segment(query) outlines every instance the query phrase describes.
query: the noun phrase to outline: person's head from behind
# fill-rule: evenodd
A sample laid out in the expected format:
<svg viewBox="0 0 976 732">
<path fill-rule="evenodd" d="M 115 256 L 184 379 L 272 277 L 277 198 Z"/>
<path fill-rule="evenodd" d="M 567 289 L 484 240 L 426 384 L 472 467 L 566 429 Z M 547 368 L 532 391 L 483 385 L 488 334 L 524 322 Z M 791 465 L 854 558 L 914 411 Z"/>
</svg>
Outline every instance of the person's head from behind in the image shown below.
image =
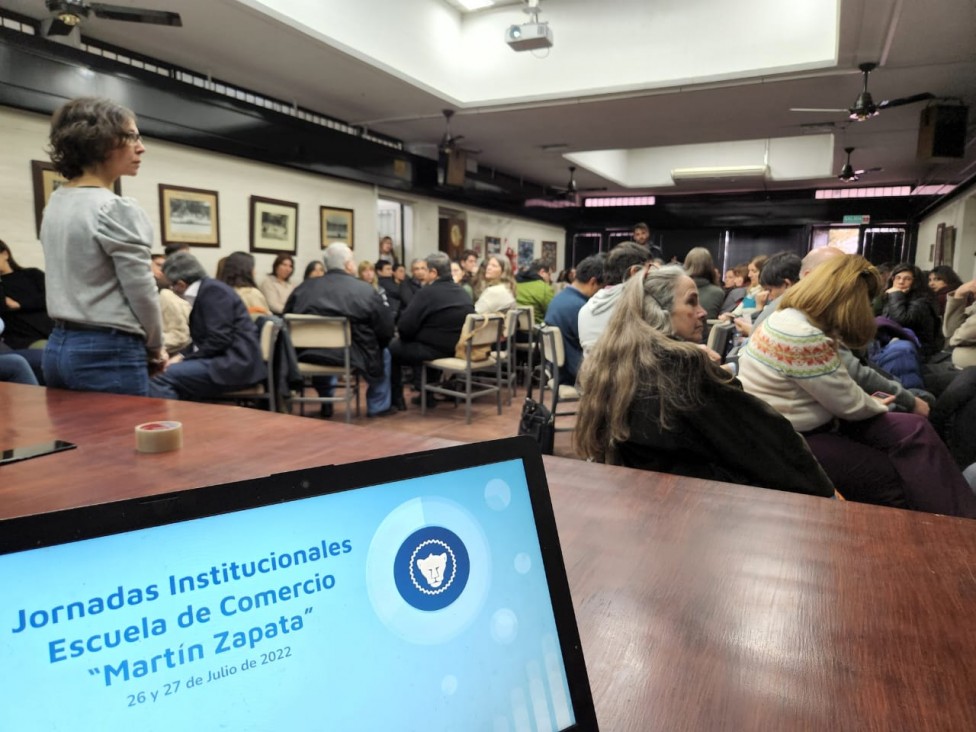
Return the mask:
<svg viewBox="0 0 976 732">
<path fill-rule="evenodd" d="M 651 255 L 648 249 L 633 242 L 623 242 L 612 249 L 607 256 L 605 265 L 604 280 L 606 285 L 616 285 L 621 283 L 637 272 L 642 270 L 645 264 L 651 260 Z"/>
<path fill-rule="evenodd" d="M 802 262 L 799 256 L 790 252 L 782 252 L 771 256 L 767 261 L 761 272 L 759 283 L 769 294 L 769 302 L 781 296 L 788 289 L 799 281 Z"/>
<path fill-rule="evenodd" d="M 446 253 L 438 251 L 430 254 L 425 258 L 428 282 L 432 282 L 441 279 L 451 277 L 451 261 Z"/>
<path fill-rule="evenodd" d="M 411 263 L 411 278 L 422 284 L 426 282 L 428 273 L 428 269 L 426 261 L 423 259 L 414 259 Z"/>
<path fill-rule="evenodd" d="M 838 247 L 830 246 L 816 248 L 807 253 L 801 262 L 800 279 L 804 278 L 822 264 L 831 259 L 837 256 L 842 256 L 846 253 Z"/>
<path fill-rule="evenodd" d="M 391 278 L 393 273 L 393 267 L 391 261 L 384 259 L 378 259 L 375 264 L 375 271 L 378 278 Z"/>
<path fill-rule="evenodd" d="M 641 222 L 634 225 L 632 232 L 633 236 L 633 241 L 640 245 L 645 245 L 649 238 L 649 226 L 645 223 Z"/>
<path fill-rule="evenodd" d="M 290 254 L 282 253 L 276 256 L 271 269 L 271 275 L 284 282 L 288 282 L 294 271 L 294 259 Z"/>
<path fill-rule="evenodd" d="M 52 116 L 48 151 L 56 171 L 69 180 L 80 177 L 84 173 L 102 172 L 113 180 L 122 175 L 136 175 L 140 157 L 145 151 L 137 129 L 135 116 L 130 110 L 107 99 L 86 97 L 72 100 L 61 106 Z"/>
<path fill-rule="evenodd" d="M 346 273 L 355 276 L 357 273 L 355 261 L 353 253 L 349 246 L 341 242 L 334 242 L 326 248 L 323 258 L 327 272 L 337 271 Z"/>
<path fill-rule="evenodd" d="M 938 292 L 944 289 L 954 290 L 961 286 L 963 283 L 960 277 L 950 266 L 944 265 L 935 266 L 929 273 L 928 278 L 928 284 L 931 290 Z"/>
<path fill-rule="evenodd" d="M 876 269 L 862 256 L 845 254 L 829 258 L 783 295 L 778 309 L 794 308 L 805 314 L 810 321 L 830 337 L 838 338 L 849 348 L 860 348 L 870 342 L 877 330 L 871 301 L 881 291 L 881 281 Z"/>
<path fill-rule="evenodd" d="M 715 268 L 711 253 L 706 247 L 695 247 L 689 251 L 684 260 L 684 269 L 690 277 L 695 277 L 704 278 L 707 282 L 717 285 Z"/>
<path fill-rule="evenodd" d="M 547 283 L 551 283 L 551 267 L 547 259 L 534 259 L 529 265 L 525 273 L 530 276 L 537 276 Z"/>
<path fill-rule="evenodd" d="M 243 252 L 232 252 L 225 260 L 219 275 L 220 280 L 234 288 L 245 287 L 255 287 L 254 275 L 255 261 L 251 254 Z"/>
<path fill-rule="evenodd" d="M 912 264 L 903 262 L 895 266 L 892 270 L 889 277 L 887 285 L 889 289 L 894 289 L 907 294 L 916 294 L 923 295 L 929 292 L 926 280 L 922 275 L 921 269 Z"/>
<path fill-rule="evenodd" d="M 182 298 L 189 286 L 205 278 L 207 274 L 201 263 L 189 252 L 181 251 L 168 256 L 163 264 L 163 273 L 165 277 L 171 284 L 173 291 Z"/>
<path fill-rule="evenodd" d="M 597 254 L 585 258 L 573 269 L 574 275 L 573 286 L 588 298 L 592 296 L 603 287 L 606 254 Z"/>
<path fill-rule="evenodd" d="M 305 269 L 303 280 L 313 279 L 325 275 L 325 269 L 323 263 L 318 260 L 314 260 L 309 262 Z"/>
</svg>

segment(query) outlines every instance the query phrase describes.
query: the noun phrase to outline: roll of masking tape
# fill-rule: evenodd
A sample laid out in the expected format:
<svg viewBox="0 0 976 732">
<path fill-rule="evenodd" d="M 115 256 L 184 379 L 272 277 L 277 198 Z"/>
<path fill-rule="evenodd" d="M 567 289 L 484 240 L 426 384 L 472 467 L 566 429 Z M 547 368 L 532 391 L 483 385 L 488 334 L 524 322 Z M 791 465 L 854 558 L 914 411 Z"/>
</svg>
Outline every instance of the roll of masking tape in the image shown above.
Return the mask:
<svg viewBox="0 0 976 732">
<path fill-rule="evenodd" d="M 182 448 L 183 438 L 182 423 L 175 421 L 160 421 L 141 424 L 135 427 L 136 447 L 137 451 L 143 453 L 159 453 L 176 450 Z"/>
</svg>

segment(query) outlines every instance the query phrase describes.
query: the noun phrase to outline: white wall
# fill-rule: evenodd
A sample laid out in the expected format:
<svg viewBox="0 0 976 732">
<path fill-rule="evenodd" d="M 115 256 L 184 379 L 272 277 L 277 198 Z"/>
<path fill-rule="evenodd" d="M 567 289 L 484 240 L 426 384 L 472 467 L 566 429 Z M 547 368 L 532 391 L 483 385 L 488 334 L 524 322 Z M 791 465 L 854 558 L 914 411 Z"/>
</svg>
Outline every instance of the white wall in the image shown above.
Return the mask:
<svg viewBox="0 0 976 732">
<path fill-rule="evenodd" d="M 412 233 L 414 254 L 420 257 L 438 249 L 438 207 L 447 206 L 464 211 L 468 221 L 466 247 L 472 239 L 491 235 L 508 238 L 517 249 L 517 238 L 535 239 L 538 257 L 541 238 L 557 241 L 561 261 L 565 232 L 562 228 L 525 220 L 518 220 L 427 198 L 392 193 L 384 194 L 374 187 L 149 139 L 139 176 L 122 180 L 122 195 L 134 197 L 146 211 L 155 229 L 153 252 L 161 252 L 158 183 L 218 191 L 220 248 L 194 247 L 193 252 L 210 272 L 215 271 L 217 261 L 231 252 L 249 250 L 249 196 L 253 195 L 299 203 L 298 251 L 296 257 L 296 272 L 299 277 L 308 261 L 321 256 L 319 210 L 320 205 L 354 209 L 354 248 L 359 258 L 375 259 L 378 252 L 377 219 L 378 196 L 391 197 L 413 204 Z M 30 160 L 49 160 L 44 152 L 48 131 L 48 117 L 0 107 L 0 230 L 0 237 L 11 247 L 20 265 L 44 268 L 43 254 L 36 235 Z M 256 253 L 258 280 L 270 269 L 274 254 Z"/>
<path fill-rule="evenodd" d="M 967 196 L 960 196 L 919 223 L 915 264 L 924 270 L 931 269 L 933 264 L 930 254 L 930 250 L 936 239 L 936 232 L 939 224 L 956 227 L 955 247 L 952 267 L 965 282 L 976 276 L 976 189 Z"/>
</svg>

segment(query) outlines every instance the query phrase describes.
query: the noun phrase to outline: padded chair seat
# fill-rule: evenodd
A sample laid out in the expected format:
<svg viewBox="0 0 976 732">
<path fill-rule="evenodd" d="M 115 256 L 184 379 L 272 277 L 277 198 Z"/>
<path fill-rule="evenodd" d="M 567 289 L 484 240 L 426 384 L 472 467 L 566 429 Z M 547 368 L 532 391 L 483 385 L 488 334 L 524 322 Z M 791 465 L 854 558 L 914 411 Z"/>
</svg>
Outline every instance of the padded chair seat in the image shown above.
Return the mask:
<svg viewBox="0 0 976 732">
<path fill-rule="evenodd" d="M 464 372 L 467 368 L 467 360 L 453 357 L 445 357 L 426 362 L 433 368 L 455 372 L 459 371 Z M 497 361 L 493 356 L 487 359 L 478 361 L 472 361 L 471 366 L 472 370 L 476 370 L 494 367 Z"/>
<path fill-rule="evenodd" d="M 559 384 L 558 396 L 559 400 L 580 400 L 580 394 L 573 385 Z M 554 387 L 554 380 L 550 378 L 546 386 L 551 391 Z"/>
<path fill-rule="evenodd" d="M 346 372 L 343 366 L 331 366 L 319 364 L 315 364 L 298 361 L 298 367 L 300 372 L 304 375 L 342 375 Z"/>
</svg>

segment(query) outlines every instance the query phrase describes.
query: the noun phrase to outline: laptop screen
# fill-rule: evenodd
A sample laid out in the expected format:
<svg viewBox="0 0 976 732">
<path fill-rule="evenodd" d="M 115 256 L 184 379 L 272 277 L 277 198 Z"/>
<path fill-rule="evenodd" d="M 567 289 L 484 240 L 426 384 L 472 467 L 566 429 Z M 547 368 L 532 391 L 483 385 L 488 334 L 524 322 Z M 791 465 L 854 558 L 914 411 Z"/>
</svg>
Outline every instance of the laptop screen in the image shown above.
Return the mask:
<svg viewBox="0 0 976 732">
<path fill-rule="evenodd" d="M 0 523 L 0 667 L 9 670 L 0 689 L 0 729 L 109 730 L 560 730 L 597 729 L 541 462 L 524 440 L 506 440 L 363 463 L 325 468 Z"/>
</svg>

